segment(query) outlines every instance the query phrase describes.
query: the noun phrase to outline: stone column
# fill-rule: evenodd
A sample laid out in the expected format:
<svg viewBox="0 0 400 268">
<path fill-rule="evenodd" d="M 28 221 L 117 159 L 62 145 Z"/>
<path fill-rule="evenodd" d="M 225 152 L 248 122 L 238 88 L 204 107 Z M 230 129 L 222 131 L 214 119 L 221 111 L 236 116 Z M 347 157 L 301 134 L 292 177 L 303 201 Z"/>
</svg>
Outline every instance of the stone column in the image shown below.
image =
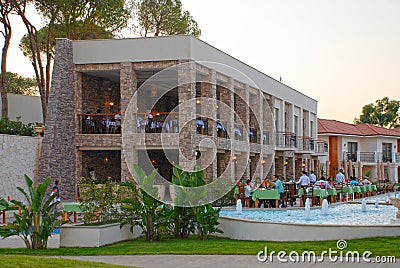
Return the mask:
<svg viewBox="0 0 400 268">
<path fill-rule="evenodd" d="M 120 91 L 121 97 L 120 95 L 121 103 L 121 122 L 122 124 L 125 117 L 125 112 L 133 96 L 137 90 L 137 79 L 136 72 L 132 63 L 130 62 L 122 62 L 120 72 Z M 125 160 L 125 156 L 123 151 L 121 147 L 121 182 L 132 179 L 132 175 L 130 174 L 129 169 Z M 130 150 L 134 150 L 133 146 L 132 148 L 125 148 Z M 134 106 L 137 107 L 137 102 L 134 102 Z M 129 153 L 137 154 L 137 152 L 131 152 Z M 121 132 L 125 131 L 122 128 Z M 136 131 L 136 129 L 129 131 Z M 135 115 L 133 118 L 136 119 Z M 132 110 L 136 110 L 135 108 Z"/>
<path fill-rule="evenodd" d="M 71 40 L 65 39 L 57 39 L 51 87 L 47 112 L 47 118 L 45 124 L 45 134 L 43 140 L 38 175 L 39 181 L 47 177 L 51 177 L 52 184 L 56 180 L 60 180 L 62 193 L 69 199 L 73 199 L 76 194 L 75 189 L 75 162 L 74 133 L 76 126 L 80 122 L 76 122 L 75 109 L 75 83 L 73 56 L 73 45 Z"/>
<path fill-rule="evenodd" d="M 181 131 L 179 137 L 179 164 L 186 170 L 193 170 L 195 162 L 195 148 L 194 139 L 196 132 L 196 125 L 195 121 L 196 107 L 195 101 L 196 91 L 196 72 L 195 63 L 191 62 L 188 62 L 182 65 L 179 65 L 178 70 L 178 83 L 179 113 L 179 127 Z"/>
</svg>

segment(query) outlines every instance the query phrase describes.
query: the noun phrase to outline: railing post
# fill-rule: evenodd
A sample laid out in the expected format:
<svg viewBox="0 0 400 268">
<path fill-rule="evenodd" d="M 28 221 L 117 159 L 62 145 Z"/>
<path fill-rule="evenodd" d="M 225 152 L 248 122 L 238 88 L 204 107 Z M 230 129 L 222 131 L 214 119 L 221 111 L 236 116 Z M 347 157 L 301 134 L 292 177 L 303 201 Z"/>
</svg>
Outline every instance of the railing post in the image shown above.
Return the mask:
<svg viewBox="0 0 400 268">
<path fill-rule="evenodd" d="M 357 151 L 356 155 L 357 159 L 355 160 L 360 161 L 360 155 L 361 157 L 360 151 Z"/>
</svg>

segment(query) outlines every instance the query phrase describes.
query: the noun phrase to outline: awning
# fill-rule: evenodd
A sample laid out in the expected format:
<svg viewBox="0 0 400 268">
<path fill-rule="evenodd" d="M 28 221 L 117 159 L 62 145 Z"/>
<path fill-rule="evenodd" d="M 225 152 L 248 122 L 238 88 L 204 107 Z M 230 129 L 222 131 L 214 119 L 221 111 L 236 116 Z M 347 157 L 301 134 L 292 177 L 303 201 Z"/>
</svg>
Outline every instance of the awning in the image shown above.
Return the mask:
<svg viewBox="0 0 400 268">
<path fill-rule="evenodd" d="M 237 136 L 242 136 L 240 129 L 236 127 L 234 127 L 234 134 L 239 135 Z"/>
<path fill-rule="evenodd" d="M 226 131 L 225 127 L 219 122 L 217 122 L 216 127 L 217 131 L 218 130 Z"/>
<path fill-rule="evenodd" d="M 204 121 L 200 119 L 196 119 L 196 125 L 197 127 L 201 127 L 204 128 L 205 126 Z"/>
</svg>

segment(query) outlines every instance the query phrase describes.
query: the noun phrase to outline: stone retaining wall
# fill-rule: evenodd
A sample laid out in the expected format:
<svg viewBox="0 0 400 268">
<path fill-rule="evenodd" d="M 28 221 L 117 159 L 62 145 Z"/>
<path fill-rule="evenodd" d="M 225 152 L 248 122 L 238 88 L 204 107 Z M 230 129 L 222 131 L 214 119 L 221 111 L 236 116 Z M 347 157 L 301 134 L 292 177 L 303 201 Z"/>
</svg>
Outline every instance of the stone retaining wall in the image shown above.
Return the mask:
<svg viewBox="0 0 400 268">
<path fill-rule="evenodd" d="M 22 200 L 22 195 L 16 188 L 20 186 L 25 188 L 24 174 L 28 174 L 33 180 L 36 173 L 38 165 L 38 157 L 42 138 L 21 136 L 7 135 L 0 134 L 0 197 L 7 199 L 8 195 L 13 199 Z"/>
</svg>

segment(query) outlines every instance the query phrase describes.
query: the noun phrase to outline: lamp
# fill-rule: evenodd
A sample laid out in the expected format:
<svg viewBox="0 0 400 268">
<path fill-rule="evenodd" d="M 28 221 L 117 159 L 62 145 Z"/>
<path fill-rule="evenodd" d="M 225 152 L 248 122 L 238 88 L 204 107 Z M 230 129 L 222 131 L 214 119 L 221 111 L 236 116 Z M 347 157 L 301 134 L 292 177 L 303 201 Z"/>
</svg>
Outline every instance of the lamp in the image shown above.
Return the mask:
<svg viewBox="0 0 400 268">
<path fill-rule="evenodd" d="M 202 102 L 200 100 L 196 100 L 196 104 L 200 104 Z"/>
<path fill-rule="evenodd" d="M 264 160 L 261 160 L 261 163 L 264 164 L 266 163 L 266 160 L 262 159 Z"/>
<path fill-rule="evenodd" d="M 303 161 L 302 166 L 303 167 L 307 166 L 306 165 Z"/>
<path fill-rule="evenodd" d="M 286 165 L 287 167 L 288 163 L 285 159 L 284 164 L 285 167 Z"/>
<path fill-rule="evenodd" d="M 105 162 L 103 163 L 108 163 L 109 162 L 109 158 L 107 157 L 108 156 L 104 157 L 103 161 Z"/>
<path fill-rule="evenodd" d="M 151 161 L 152 164 L 155 164 L 156 161 L 153 159 Z"/>
<path fill-rule="evenodd" d="M 238 157 L 234 156 L 233 155 L 232 160 L 236 160 L 237 158 Z"/>
</svg>

